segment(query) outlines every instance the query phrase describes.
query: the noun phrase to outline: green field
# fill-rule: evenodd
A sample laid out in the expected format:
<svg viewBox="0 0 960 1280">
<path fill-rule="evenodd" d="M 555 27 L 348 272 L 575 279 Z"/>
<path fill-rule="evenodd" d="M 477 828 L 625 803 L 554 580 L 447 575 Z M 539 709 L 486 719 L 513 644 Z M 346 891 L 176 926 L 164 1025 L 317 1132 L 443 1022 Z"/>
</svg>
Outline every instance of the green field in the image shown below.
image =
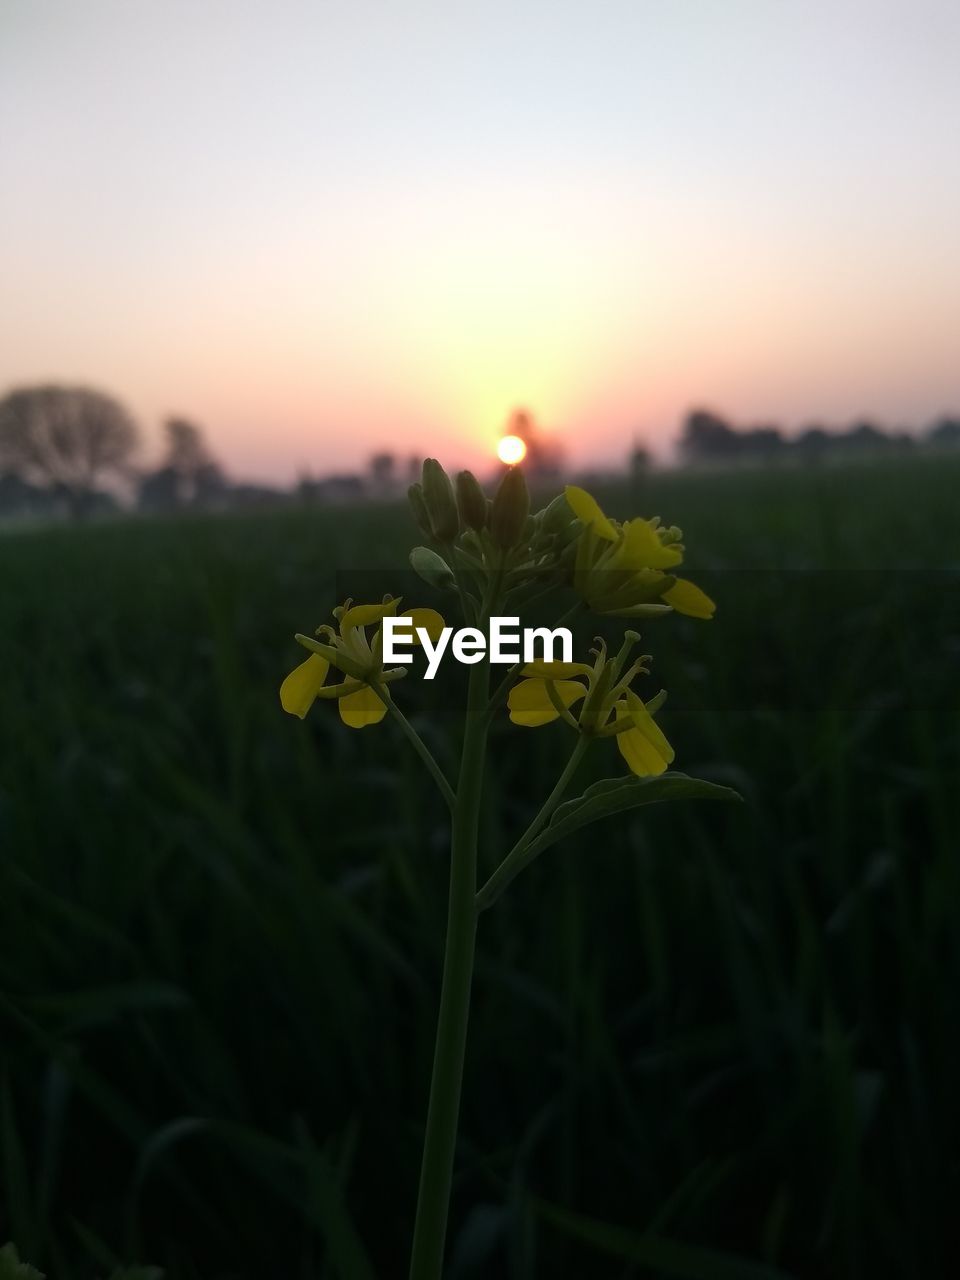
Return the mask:
<svg viewBox="0 0 960 1280">
<path fill-rule="evenodd" d="M 746 804 L 661 806 L 608 821 L 546 854 L 482 920 L 451 1232 L 451 1276 L 602 1280 L 606 1277 L 953 1277 L 960 1173 L 960 517 L 960 460 L 943 456 L 881 467 L 658 476 L 602 494 L 612 515 L 657 514 L 684 527 L 691 573 L 720 605 L 709 625 L 675 617 L 643 627 L 679 768 L 738 787 Z M 277 685 L 302 655 L 291 636 L 327 620 L 340 582 L 403 566 L 417 531 L 402 506 L 299 510 L 8 533 L 0 539 L 2 734 L 0 741 L 0 1233 L 54 1280 L 101 1277 L 119 1260 L 156 1263 L 173 1280 L 403 1276 L 409 1247 L 435 1023 L 446 897 L 447 812 L 390 723 L 358 733 L 343 729 L 331 705 L 317 705 L 304 723 L 281 714 Z M 497 722 L 481 844 L 488 870 L 543 799 L 570 748 L 563 726 L 526 731 Z M 445 763 L 455 752 L 457 670 L 441 691 L 410 678 L 396 696 Z M 583 781 L 623 767 L 613 746 L 584 763 Z"/>
</svg>

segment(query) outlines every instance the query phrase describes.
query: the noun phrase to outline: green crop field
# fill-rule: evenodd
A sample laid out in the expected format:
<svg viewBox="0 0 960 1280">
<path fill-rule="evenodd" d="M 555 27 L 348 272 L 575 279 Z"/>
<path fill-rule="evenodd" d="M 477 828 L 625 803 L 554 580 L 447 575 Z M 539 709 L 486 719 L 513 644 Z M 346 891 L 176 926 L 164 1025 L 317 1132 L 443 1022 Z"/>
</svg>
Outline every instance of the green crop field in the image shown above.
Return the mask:
<svg viewBox="0 0 960 1280">
<path fill-rule="evenodd" d="M 549 851 L 482 917 L 451 1227 L 450 1276 L 564 1280 L 681 1276 L 701 1280 L 955 1276 L 960 1169 L 960 516 L 960 460 L 946 456 L 872 467 L 656 476 L 600 494 L 612 515 L 657 514 L 684 527 L 691 573 L 719 603 L 712 623 L 673 618 L 642 626 L 678 768 L 737 787 L 745 804 L 660 806 L 615 818 Z M 447 882 L 447 811 L 390 721 L 358 733 L 343 728 L 332 704 L 318 704 L 304 722 L 282 715 L 277 686 L 302 655 L 291 636 L 326 621 L 342 583 L 396 580 L 412 605 L 406 551 L 418 538 L 405 506 L 307 509 L 13 532 L 0 537 L 0 1236 L 54 1280 L 93 1280 L 121 1262 L 155 1263 L 172 1280 L 403 1276 L 407 1263 L 436 1018 Z M 480 841 L 487 870 L 542 801 L 570 747 L 563 725 L 527 730 L 497 720 Z M 458 667 L 438 691 L 411 677 L 395 695 L 444 763 L 454 759 Z M 601 743 L 583 764 L 583 782 L 623 766 Z"/>
</svg>

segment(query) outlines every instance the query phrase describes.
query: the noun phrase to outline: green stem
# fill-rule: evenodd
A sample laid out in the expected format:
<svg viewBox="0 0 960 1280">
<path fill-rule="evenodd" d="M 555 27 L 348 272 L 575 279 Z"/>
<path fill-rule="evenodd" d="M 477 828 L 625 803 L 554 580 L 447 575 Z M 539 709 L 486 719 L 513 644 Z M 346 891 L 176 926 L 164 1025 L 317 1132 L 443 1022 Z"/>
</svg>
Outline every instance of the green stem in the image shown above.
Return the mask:
<svg viewBox="0 0 960 1280">
<path fill-rule="evenodd" d="M 474 621 L 476 609 L 476 603 L 464 586 L 460 569 L 457 563 L 454 545 L 451 541 L 443 544 L 444 556 L 453 573 L 456 587 L 459 596 L 462 616 L 465 623 L 469 624 Z"/>
<path fill-rule="evenodd" d="M 524 608 L 529 608 L 540 601 L 562 584 L 559 574 L 553 581 L 523 599 Z M 522 595 L 527 583 L 523 583 L 507 591 L 505 600 L 509 601 L 512 595 Z"/>
<path fill-rule="evenodd" d="M 374 682 L 371 686 L 383 702 L 431 773 L 451 811 L 455 810 L 456 796 L 440 766 L 420 736 L 403 714 L 383 685 Z"/>
<path fill-rule="evenodd" d="M 489 700 L 485 713 L 488 720 L 492 718 L 501 703 L 508 692 L 523 664 L 519 662 L 510 667 L 498 685 L 493 695 Z"/>
<path fill-rule="evenodd" d="M 529 826 L 511 850 L 476 895 L 475 902 L 478 911 L 483 911 L 493 904 L 507 886 L 523 868 L 527 847 L 540 831 L 552 814 L 562 798 L 590 742 L 588 737 L 580 735 L 573 751 L 554 788 Z"/>
<path fill-rule="evenodd" d="M 409 1280 L 441 1280 L 456 1142 L 474 959 L 477 913 L 475 904 L 478 826 L 487 731 L 486 709 L 489 666 L 484 662 L 471 667 L 462 758 L 454 811 L 447 933 L 436 1040 Z"/>
<path fill-rule="evenodd" d="M 559 621 L 556 625 L 561 626 L 575 617 L 585 606 L 584 601 L 581 599 L 574 602 L 565 612 L 561 617 Z"/>
</svg>

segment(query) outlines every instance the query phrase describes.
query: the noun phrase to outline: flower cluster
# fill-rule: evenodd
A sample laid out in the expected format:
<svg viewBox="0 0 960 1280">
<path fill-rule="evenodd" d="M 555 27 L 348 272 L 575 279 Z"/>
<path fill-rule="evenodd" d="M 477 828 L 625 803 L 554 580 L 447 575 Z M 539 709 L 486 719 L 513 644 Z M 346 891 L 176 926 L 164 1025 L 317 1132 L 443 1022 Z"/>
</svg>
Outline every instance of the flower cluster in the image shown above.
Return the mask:
<svg viewBox="0 0 960 1280">
<path fill-rule="evenodd" d="M 715 610 L 714 602 L 695 584 L 666 572 L 682 563 L 684 550 L 681 530 L 675 526 L 664 528 L 658 519 L 637 518 L 620 524 L 606 516 L 592 495 L 577 486 L 567 486 L 564 496 L 583 527 L 576 548 L 573 585 L 595 613 L 622 617 L 653 616 L 673 610 L 700 619 L 711 619 Z"/>
<path fill-rule="evenodd" d="M 630 687 L 639 674 L 648 674 L 650 655 L 643 655 L 623 671 L 631 650 L 640 638 L 638 633 L 627 631 L 622 649 L 614 658 L 608 658 L 605 643 L 597 637 L 593 666 L 582 663 L 532 662 L 521 669 L 522 678 L 509 692 L 508 705 L 511 722 L 526 727 L 539 727 L 559 719 L 585 737 L 615 737 L 621 754 L 635 776 L 655 776 L 665 771 L 674 758 L 674 751 L 653 717 L 667 699 L 664 690 L 646 704 Z M 572 710 L 579 703 L 579 715 Z"/>
<path fill-rule="evenodd" d="M 281 685 L 280 698 L 284 710 L 303 719 L 316 699 L 337 699 L 342 722 L 350 727 L 359 728 L 378 723 L 385 717 L 388 707 L 386 686 L 406 676 L 405 668 L 383 669 L 381 634 L 379 626 L 369 640 L 365 630 L 396 614 L 400 598 L 386 596 L 380 604 L 354 604 L 350 599 L 332 611 L 339 627 L 321 625 L 314 634 L 324 637 L 322 641 L 298 634 L 296 640 L 311 652 L 309 657 L 290 672 Z M 402 615 L 412 619 L 413 628 L 422 627 L 433 640 L 444 628 L 444 619 L 433 609 L 410 609 Z M 347 677 L 339 683 L 325 684 L 331 665 Z M 418 643 L 415 629 L 409 642 Z"/>
<path fill-rule="evenodd" d="M 592 494 L 572 484 L 544 508 L 531 514 L 525 479 L 519 468 L 508 468 L 492 501 L 470 472 L 461 472 L 454 483 L 436 460 L 424 462 L 422 480 L 410 488 L 411 507 L 430 545 L 414 548 L 410 561 L 417 574 L 433 587 L 457 596 L 466 622 L 483 625 L 498 606 L 509 600 L 511 612 L 535 595 L 572 586 L 581 603 L 601 617 L 654 618 L 676 611 L 701 620 L 712 618 L 716 606 L 697 585 L 674 574 L 684 555 L 681 529 L 639 517 L 621 523 L 606 515 Z M 614 737 L 625 762 L 636 776 L 662 774 L 674 759 L 673 749 L 653 718 L 667 696 L 662 692 L 646 703 L 631 687 L 637 677 L 648 672 L 649 655 L 627 664 L 639 636 L 628 630 L 621 651 L 612 659 L 599 638 L 590 663 L 535 662 L 524 665 L 506 700 L 512 723 L 531 728 L 561 720 L 585 738 Z M 283 709 L 303 719 L 316 699 L 336 699 L 343 722 L 354 729 L 381 722 L 391 704 L 388 686 L 407 674 L 403 667 L 383 668 L 380 622 L 397 613 L 400 598 L 388 596 L 379 604 L 345 603 L 333 611 L 338 627 L 320 626 L 315 637 L 295 637 L 311 654 L 284 679 L 280 693 Z M 432 609 L 411 609 L 403 615 L 413 620 L 411 643 L 418 643 L 415 628 L 422 627 L 433 642 L 444 628 L 443 617 Z M 344 679 L 326 683 L 332 666 Z"/>
</svg>

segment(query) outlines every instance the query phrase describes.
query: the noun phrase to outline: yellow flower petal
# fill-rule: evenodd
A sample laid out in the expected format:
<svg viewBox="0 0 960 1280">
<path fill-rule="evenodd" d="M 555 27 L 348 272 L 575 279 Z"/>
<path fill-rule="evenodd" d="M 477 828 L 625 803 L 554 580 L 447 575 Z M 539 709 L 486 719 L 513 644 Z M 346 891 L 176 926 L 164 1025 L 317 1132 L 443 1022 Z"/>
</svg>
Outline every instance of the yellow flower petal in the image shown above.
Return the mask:
<svg viewBox="0 0 960 1280">
<path fill-rule="evenodd" d="M 340 621 L 341 634 L 345 635 L 347 631 L 356 627 L 361 627 L 380 622 L 385 616 L 395 614 L 399 597 L 385 603 L 353 606 L 344 613 Z"/>
<path fill-rule="evenodd" d="M 666 771 L 668 762 L 659 755 L 656 749 L 638 729 L 628 729 L 616 735 L 616 741 L 621 754 L 634 774 L 641 777 L 658 775 Z"/>
<path fill-rule="evenodd" d="M 317 654 L 312 654 L 287 675 L 280 688 L 280 700 L 284 710 L 303 719 L 309 710 L 326 678 L 329 667 L 329 663 Z"/>
<path fill-rule="evenodd" d="M 521 674 L 526 677 L 554 680 L 567 680 L 576 675 L 587 675 L 592 672 L 592 668 L 586 664 L 573 662 L 567 663 L 560 661 L 549 662 L 541 660 L 536 660 L 522 667 Z"/>
<path fill-rule="evenodd" d="M 642 700 L 630 690 L 627 690 L 627 708 L 637 730 L 653 747 L 667 765 L 674 760 L 675 754 L 667 739 Z"/>
<path fill-rule="evenodd" d="M 716 605 L 699 587 L 687 580 L 679 579 L 662 597 L 663 602 L 669 604 L 678 612 L 695 618 L 708 619 L 713 617 Z"/>
<path fill-rule="evenodd" d="M 661 569 L 677 565 L 682 561 L 683 553 L 676 546 L 663 546 L 652 525 L 646 519 L 639 518 L 626 522 L 623 527 L 624 542 L 613 557 L 610 567 L 634 570 Z"/>
<path fill-rule="evenodd" d="M 361 688 L 341 698 L 338 703 L 342 721 L 351 728 L 359 728 L 379 723 L 387 713 L 387 707 L 371 687 L 365 685 Z"/>
<path fill-rule="evenodd" d="M 674 757 L 674 753 L 643 703 L 636 695 L 628 691 L 627 698 L 618 699 L 612 713 L 612 720 L 631 719 L 634 726 L 619 733 L 616 738 L 619 751 L 633 773 L 638 777 L 655 776 L 664 772 Z M 653 728 L 652 736 L 650 730 L 651 724 Z"/>
<path fill-rule="evenodd" d="M 410 637 L 412 643 L 417 644 L 422 643 L 417 633 L 417 628 L 425 629 L 432 643 L 437 642 L 446 624 L 443 618 L 437 611 L 427 608 L 416 608 L 405 611 L 401 616 L 412 618 L 412 633 Z"/>
<path fill-rule="evenodd" d="M 509 691 L 508 702 L 510 718 L 513 723 L 527 727 L 538 727 L 556 720 L 559 714 L 550 697 L 547 681 L 535 678 L 522 680 Z M 578 681 L 562 680 L 550 682 L 557 696 L 565 707 L 569 707 L 586 693 L 586 687 Z"/>
<path fill-rule="evenodd" d="M 617 537 L 616 531 L 610 520 L 605 516 L 596 500 L 587 491 L 577 486 L 567 485 L 564 492 L 567 501 L 577 518 L 607 541 L 615 541 Z"/>
</svg>

